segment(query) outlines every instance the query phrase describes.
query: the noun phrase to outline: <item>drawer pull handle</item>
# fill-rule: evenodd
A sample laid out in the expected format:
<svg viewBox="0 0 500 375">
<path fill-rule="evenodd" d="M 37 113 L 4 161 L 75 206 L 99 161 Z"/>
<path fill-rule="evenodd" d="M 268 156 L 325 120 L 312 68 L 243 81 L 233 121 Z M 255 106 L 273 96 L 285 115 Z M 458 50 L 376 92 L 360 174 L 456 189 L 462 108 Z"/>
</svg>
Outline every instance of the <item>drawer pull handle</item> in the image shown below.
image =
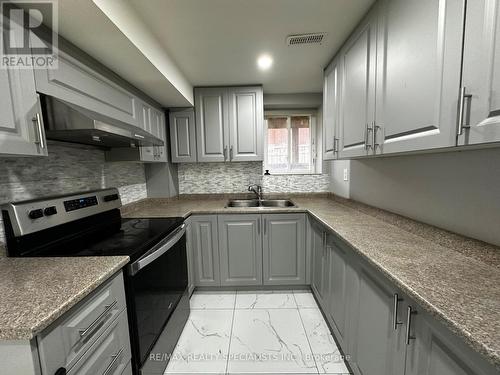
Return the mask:
<svg viewBox="0 0 500 375">
<path fill-rule="evenodd" d="M 412 315 L 416 315 L 417 313 L 417 311 L 413 310 L 411 306 L 408 306 L 407 311 L 407 315 L 406 334 L 406 345 L 410 345 L 410 340 L 414 340 L 417 338 L 416 337 L 411 335 L 411 327 Z"/>
<path fill-rule="evenodd" d="M 111 373 L 111 371 L 114 367 L 115 364 L 124 350 L 124 348 L 121 348 L 116 354 L 111 356 L 112 360 L 103 373 L 103 375 L 107 375 Z"/>
<path fill-rule="evenodd" d="M 397 331 L 398 325 L 402 325 L 403 323 L 398 321 L 397 317 L 398 315 L 398 305 L 402 300 L 398 295 L 396 292 L 393 297 L 393 329 Z"/>
<path fill-rule="evenodd" d="M 105 306 L 105 310 L 85 329 L 83 330 L 79 330 L 80 336 L 82 338 L 83 338 L 91 332 L 106 316 L 117 304 L 117 303 L 116 299 L 114 302 L 109 305 Z"/>
</svg>

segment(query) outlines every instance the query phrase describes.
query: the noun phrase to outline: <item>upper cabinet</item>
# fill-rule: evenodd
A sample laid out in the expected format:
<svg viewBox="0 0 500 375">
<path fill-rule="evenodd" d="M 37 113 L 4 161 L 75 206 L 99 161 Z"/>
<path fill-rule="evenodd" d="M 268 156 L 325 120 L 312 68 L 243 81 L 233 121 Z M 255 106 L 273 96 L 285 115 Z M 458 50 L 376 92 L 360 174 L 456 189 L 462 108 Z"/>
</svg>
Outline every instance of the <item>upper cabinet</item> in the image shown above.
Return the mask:
<svg viewBox="0 0 500 375">
<path fill-rule="evenodd" d="M 195 88 L 196 137 L 197 141 L 198 161 L 203 162 L 248 161 L 254 161 L 263 160 L 263 93 L 261 87 L 233 87 L 229 88 Z"/>
<path fill-rule="evenodd" d="M 263 160 L 263 123 L 264 119 L 263 108 L 263 93 L 261 87 L 241 87 L 239 88 L 231 88 L 228 93 L 229 127 L 229 150 L 230 161 L 250 161 Z"/>
<path fill-rule="evenodd" d="M 82 63 L 75 57 L 71 56 L 60 49 L 58 55 L 58 69 L 35 69 L 36 90 L 41 93 L 49 95 L 89 110 L 112 118 L 134 126 L 139 126 L 139 117 L 137 101 L 137 97 L 106 77 L 97 72 L 89 66 Z"/>
<path fill-rule="evenodd" d="M 342 104 L 340 108 L 340 145 L 339 154 L 343 158 L 362 156 L 368 155 L 372 148 L 372 136 L 375 111 L 375 80 L 376 48 L 377 14 L 377 8 L 374 8 L 364 19 L 342 49 L 339 56 L 340 62 L 343 67 L 342 90 Z"/>
<path fill-rule="evenodd" d="M 373 141 L 372 146 L 375 153 L 389 153 L 413 151 L 454 146 L 456 141 L 456 112 L 460 78 L 463 28 L 463 5 L 461 1 L 382 0 L 379 4 L 379 24 L 377 50 L 377 70 L 376 119 L 373 131 Z"/>
<path fill-rule="evenodd" d="M 337 159 L 339 149 L 339 119 L 340 97 L 340 88 L 342 72 L 338 57 L 329 64 L 329 65 L 325 70 L 323 96 L 323 159 L 326 160 Z"/>
<path fill-rule="evenodd" d="M 500 0 L 495 0 L 467 1 L 463 62 L 462 84 L 459 101 L 458 141 L 459 145 L 468 145 L 495 142 L 500 142 Z"/>
<path fill-rule="evenodd" d="M 47 156 L 47 150 L 42 115 L 39 98 L 35 89 L 34 71 L 32 69 L 13 67 L 0 69 L 0 111 L 1 115 L 0 126 L 0 155 L 5 156 Z M 4 40 L 2 47 L 6 46 L 7 42 Z M 6 33 L 2 33 L 2 37 L 6 37 Z M 12 38 L 11 42 L 15 42 L 16 38 Z M 5 22 L 6 26 L 12 24 Z"/>
<path fill-rule="evenodd" d="M 197 162 L 196 145 L 196 135 L 194 109 L 192 107 L 187 109 L 177 110 L 171 110 L 169 115 L 170 141 L 172 162 L 176 163 L 183 162 Z"/>
<path fill-rule="evenodd" d="M 324 96 L 324 159 L 358 157 L 442 149 L 464 145 L 473 145 L 500 142 L 500 0 L 455 1 L 379 0 L 348 39 L 325 73 Z M 334 94 L 333 86 L 335 71 L 340 89 Z M 335 144 L 336 133 L 340 139 L 338 150 Z M 338 126 L 334 121 L 336 107 L 338 114 Z"/>
</svg>

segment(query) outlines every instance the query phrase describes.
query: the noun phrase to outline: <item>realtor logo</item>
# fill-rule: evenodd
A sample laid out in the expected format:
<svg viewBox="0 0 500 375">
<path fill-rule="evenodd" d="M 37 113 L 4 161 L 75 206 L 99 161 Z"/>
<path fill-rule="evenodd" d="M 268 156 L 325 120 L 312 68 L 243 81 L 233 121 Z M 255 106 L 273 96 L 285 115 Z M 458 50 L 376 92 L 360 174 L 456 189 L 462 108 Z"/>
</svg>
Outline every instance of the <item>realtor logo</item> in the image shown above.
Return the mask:
<svg viewBox="0 0 500 375">
<path fill-rule="evenodd" d="M 37 68 L 56 68 L 57 58 L 56 54 L 57 50 L 57 0 L 34 0 L 30 1 L 14 0 L 0 1 L 1 13 L 1 58 L 0 68 L 7 68 L 11 67 L 32 69 Z"/>
</svg>

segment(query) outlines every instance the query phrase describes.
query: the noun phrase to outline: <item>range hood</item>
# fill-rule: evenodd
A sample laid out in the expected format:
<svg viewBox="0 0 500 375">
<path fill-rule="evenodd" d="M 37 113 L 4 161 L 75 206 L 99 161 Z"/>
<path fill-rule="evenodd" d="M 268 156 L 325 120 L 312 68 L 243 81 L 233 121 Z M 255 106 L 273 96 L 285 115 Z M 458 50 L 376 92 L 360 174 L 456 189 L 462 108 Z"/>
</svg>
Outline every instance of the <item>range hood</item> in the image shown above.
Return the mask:
<svg viewBox="0 0 500 375">
<path fill-rule="evenodd" d="M 44 95 L 41 99 L 44 115 L 44 119 L 47 139 L 106 147 L 110 148 L 148 146 L 161 146 L 165 144 L 162 140 L 139 128 L 120 121 L 97 113 L 53 97 Z"/>
</svg>

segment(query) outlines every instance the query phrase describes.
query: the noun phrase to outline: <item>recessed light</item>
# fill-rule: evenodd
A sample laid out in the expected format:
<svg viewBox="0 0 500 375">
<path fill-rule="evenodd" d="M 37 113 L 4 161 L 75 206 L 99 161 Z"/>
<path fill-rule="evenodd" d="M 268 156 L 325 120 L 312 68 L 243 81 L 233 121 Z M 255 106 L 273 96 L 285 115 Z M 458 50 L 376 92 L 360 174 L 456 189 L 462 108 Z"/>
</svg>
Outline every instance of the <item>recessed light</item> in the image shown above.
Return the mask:
<svg viewBox="0 0 500 375">
<path fill-rule="evenodd" d="M 273 60 L 271 56 L 267 55 L 262 55 L 258 57 L 257 63 L 258 67 L 262 70 L 267 70 L 272 66 L 273 62 Z"/>
</svg>

